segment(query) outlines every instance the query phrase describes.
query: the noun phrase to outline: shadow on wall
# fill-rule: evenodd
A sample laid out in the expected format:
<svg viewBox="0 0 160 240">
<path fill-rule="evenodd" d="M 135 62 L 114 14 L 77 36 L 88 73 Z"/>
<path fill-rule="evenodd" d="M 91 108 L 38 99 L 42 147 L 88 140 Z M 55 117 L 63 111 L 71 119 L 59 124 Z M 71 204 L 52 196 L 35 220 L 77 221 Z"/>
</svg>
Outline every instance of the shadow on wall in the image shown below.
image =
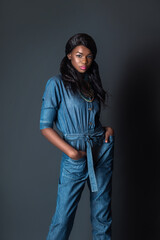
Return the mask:
<svg viewBox="0 0 160 240">
<path fill-rule="evenodd" d="M 159 115 L 159 99 L 160 93 L 159 89 L 160 83 L 160 48 L 154 47 L 155 48 L 142 50 L 140 51 L 127 61 L 126 72 L 122 74 L 122 78 L 120 81 L 120 85 L 117 90 L 116 99 L 115 114 L 114 118 L 117 119 L 115 125 L 117 129 L 116 133 L 118 153 L 118 160 L 121 167 L 121 177 L 125 179 L 122 193 L 124 193 L 123 197 L 125 204 L 121 202 L 123 210 L 121 210 L 121 222 L 119 222 L 119 236 L 114 239 L 122 240 L 143 240 L 156 240 L 160 239 L 159 225 L 160 217 L 159 211 L 160 199 L 159 192 L 160 175 L 158 171 L 159 159 L 158 153 L 160 140 Z"/>
</svg>

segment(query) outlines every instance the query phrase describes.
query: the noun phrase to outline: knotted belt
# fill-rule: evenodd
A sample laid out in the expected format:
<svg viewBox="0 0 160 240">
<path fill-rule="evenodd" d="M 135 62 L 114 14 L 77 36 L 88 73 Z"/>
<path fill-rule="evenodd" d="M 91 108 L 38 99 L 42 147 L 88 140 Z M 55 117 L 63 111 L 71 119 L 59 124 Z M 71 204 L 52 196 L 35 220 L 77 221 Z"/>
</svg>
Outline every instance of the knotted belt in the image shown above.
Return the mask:
<svg viewBox="0 0 160 240">
<path fill-rule="evenodd" d="M 90 132 L 84 133 L 65 134 L 63 134 L 64 139 L 69 140 L 75 140 L 84 139 L 84 140 L 86 144 L 87 159 L 88 171 L 91 188 L 91 191 L 94 192 L 98 191 L 98 188 L 95 174 L 94 167 L 92 152 L 93 141 L 94 142 L 95 142 L 99 139 L 97 138 L 100 137 L 104 134 L 104 129 L 102 127 L 98 129 Z"/>
</svg>

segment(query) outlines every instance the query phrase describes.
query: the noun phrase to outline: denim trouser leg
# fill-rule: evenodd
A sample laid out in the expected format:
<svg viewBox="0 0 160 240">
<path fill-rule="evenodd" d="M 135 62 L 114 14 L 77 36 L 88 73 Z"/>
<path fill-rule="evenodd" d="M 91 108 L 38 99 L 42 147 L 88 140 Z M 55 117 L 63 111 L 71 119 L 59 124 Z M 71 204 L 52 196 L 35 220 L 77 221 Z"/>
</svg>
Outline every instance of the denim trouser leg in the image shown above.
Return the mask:
<svg viewBox="0 0 160 240">
<path fill-rule="evenodd" d="M 88 171 L 86 157 L 84 157 L 78 160 L 73 160 L 63 153 L 62 157 L 61 166 L 60 176 L 58 186 L 58 190 L 57 203 L 56 210 L 51 223 L 48 235 L 47 240 L 68 240 L 72 228 L 75 215 L 79 200 L 80 200 L 81 194 L 84 188 L 86 180 L 88 181 L 88 185 L 90 189 L 90 182 L 88 176 Z M 93 156 L 95 173 L 98 187 L 98 192 L 90 192 L 91 219 L 92 225 L 92 240 L 111 240 L 111 225 L 112 221 L 111 214 L 111 183 L 112 175 L 113 153 L 113 138 L 114 137 L 110 136 L 109 142 L 105 144 L 104 140 L 98 146 L 98 143 L 94 146 L 93 151 Z"/>
<path fill-rule="evenodd" d="M 81 194 L 84 188 L 87 176 L 86 161 L 85 157 L 79 160 L 74 160 L 70 159 L 67 155 L 63 153 L 61 165 L 61 171 L 58 185 L 58 189 L 57 204 L 55 213 L 52 219 L 52 220 L 47 238 L 47 240 L 68 240 L 72 228 L 75 215 L 79 200 L 80 200 Z"/>
<path fill-rule="evenodd" d="M 92 239 L 95 240 L 111 240 L 111 225 L 112 221 L 111 210 L 111 193 L 112 187 L 111 183 L 112 179 L 112 175 L 113 155 L 113 138 L 111 135 L 109 143 L 103 143 L 98 152 L 96 148 L 95 147 L 95 152 L 94 157 L 96 157 L 95 162 L 96 160 L 95 167 L 95 171 L 97 182 L 98 187 L 98 191 L 96 192 L 90 192 L 90 201 L 91 211 L 92 233 Z M 89 189 L 90 188 L 90 184 L 88 180 Z"/>
</svg>

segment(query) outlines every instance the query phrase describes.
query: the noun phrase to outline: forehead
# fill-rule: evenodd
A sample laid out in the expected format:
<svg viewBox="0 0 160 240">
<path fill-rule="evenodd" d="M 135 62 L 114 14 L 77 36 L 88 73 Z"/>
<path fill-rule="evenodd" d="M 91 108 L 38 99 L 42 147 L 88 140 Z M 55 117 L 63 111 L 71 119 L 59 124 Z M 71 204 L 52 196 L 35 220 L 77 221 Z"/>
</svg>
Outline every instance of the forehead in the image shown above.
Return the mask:
<svg viewBox="0 0 160 240">
<path fill-rule="evenodd" d="M 86 47 L 82 45 L 78 45 L 80 46 L 76 46 L 72 51 L 74 53 L 79 52 L 86 55 L 88 54 L 92 54 L 92 52 L 90 51 L 91 50 Z"/>
</svg>

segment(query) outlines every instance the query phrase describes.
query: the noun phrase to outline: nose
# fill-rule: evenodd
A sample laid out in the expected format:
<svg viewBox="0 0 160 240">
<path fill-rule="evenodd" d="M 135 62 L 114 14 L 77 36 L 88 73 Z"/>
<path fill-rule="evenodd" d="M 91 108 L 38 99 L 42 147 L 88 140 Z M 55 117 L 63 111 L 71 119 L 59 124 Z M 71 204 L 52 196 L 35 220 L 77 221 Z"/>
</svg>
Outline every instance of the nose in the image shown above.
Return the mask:
<svg viewBox="0 0 160 240">
<path fill-rule="evenodd" d="M 82 63 L 85 64 L 87 63 L 87 58 L 85 56 L 82 60 Z"/>
</svg>

